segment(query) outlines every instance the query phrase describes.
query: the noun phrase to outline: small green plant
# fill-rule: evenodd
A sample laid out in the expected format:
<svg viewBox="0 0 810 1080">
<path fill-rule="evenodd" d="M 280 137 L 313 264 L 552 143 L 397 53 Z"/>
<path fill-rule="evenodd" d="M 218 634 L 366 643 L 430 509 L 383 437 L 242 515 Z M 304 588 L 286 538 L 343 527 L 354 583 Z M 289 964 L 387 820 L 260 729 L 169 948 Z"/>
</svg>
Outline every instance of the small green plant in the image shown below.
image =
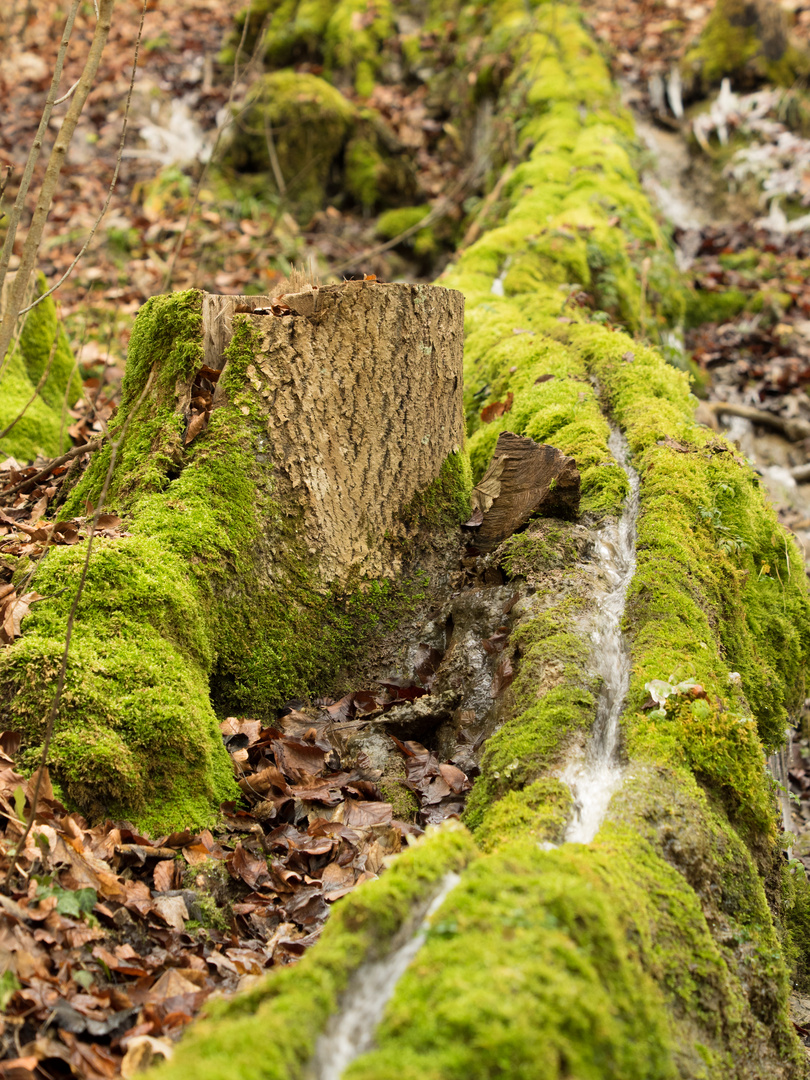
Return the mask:
<svg viewBox="0 0 810 1080">
<path fill-rule="evenodd" d="M 698 512 L 701 519 L 709 523 L 715 532 L 717 545 L 724 554 L 729 555 L 741 553 L 747 549 L 747 544 L 739 535 L 732 533 L 731 529 L 722 522 L 722 513 L 719 508 L 699 505 Z M 727 485 L 719 485 L 723 492 L 728 492 L 733 490 Z"/>
</svg>

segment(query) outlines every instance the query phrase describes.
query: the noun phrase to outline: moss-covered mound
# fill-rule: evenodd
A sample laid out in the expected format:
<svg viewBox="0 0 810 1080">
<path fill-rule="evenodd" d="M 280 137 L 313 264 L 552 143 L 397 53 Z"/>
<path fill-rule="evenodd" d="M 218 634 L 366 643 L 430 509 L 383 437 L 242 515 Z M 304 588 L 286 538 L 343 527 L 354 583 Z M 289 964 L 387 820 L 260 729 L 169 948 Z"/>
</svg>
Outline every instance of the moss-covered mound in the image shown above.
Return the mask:
<svg viewBox="0 0 810 1080">
<path fill-rule="evenodd" d="M 736 89 L 755 86 L 765 82 L 789 87 L 810 73 L 810 54 L 790 39 L 784 8 L 771 0 L 718 0 L 697 43 L 685 55 L 683 66 L 688 93 L 694 94 L 718 85 L 723 77 L 731 78 Z"/>
<path fill-rule="evenodd" d="M 71 422 L 68 412 L 81 396 L 81 383 L 74 358 L 62 326 L 58 323 L 55 304 L 52 298 L 47 298 L 35 307 L 25 318 L 17 345 L 11 352 L 0 374 L 0 431 L 4 431 L 15 420 L 14 426 L 4 438 L 0 438 L 0 459 L 10 456 L 22 464 L 31 462 L 40 454 L 51 457 L 61 454 L 70 444 L 68 429 Z M 40 275 L 36 287 L 38 296 L 45 290 L 44 276 Z M 47 367 L 48 375 L 35 394 Z"/>
<path fill-rule="evenodd" d="M 623 720 L 626 777 L 593 844 L 561 846 L 572 803 L 558 775 L 567 747 L 593 725 L 595 692 L 583 639 L 593 601 L 571 527 L 530 531 L 498 553 L 505 571 L 530 578 L 536 591 L 510 643 L 516 671 L 504 724 L 488 742 L 466 817 L 482 850 L 437 913 L 427 942 L 398 986 L 371 1050 L 348 1067 L 349 1078 L 633 1077 L 747 1078 L 803 1076 L 803 1059 L 785 1010 L 790 980 L 806 973 L 807 883 L 791 872 L 778 847 L 774 798 L 763 762 L 804 693 L 810 609 L 800 556 L 764 499 L 756 477 L 730 444 L 695 424 L 688 379 L 639 338 L 683 313 L 683 298 L 669 249 L 632 169 L 632 131 L 594 46 L 569 5 L 504 2 L 453 12 L 463 26 L 509 58 L 499 99 L 532 149 L 505 186 L 496 226 L 461 255 L 441 279 L 467 295 L 466 385 L 472 464 L 477 477 L 484 471 L 499 432 L 508 429 L 558 446 L 581 466 L 583 509 L 592 516 L 618 513 L 628 480 L 606 444 L 611 422 L 624 430 L 641 483 L 637 570 L 625 612 L 634 670 Z M 292 1078 L 307 1076 L 307 1048 L 282 1060 L 265 1052 L 265 1017 L 298 1001 L 290 973 L 258 985 L 236 1027 L 224 1013 L 210 1021 L 203 1044 L 191 1034 L 162 1074 L 168 1080 L 202 1070 L 211 1079 L 235 1074 L 228 1047 L 236 1030 L 246 1046 L 235 1075 Z M 305 978 L 328 977 L 330 952 L 315 949 L 306 961 Z M 663 705 L 649 709 L 645 683 L 655 679 L 668 688 Z M 503 416 L 486 424 L 480 410 L 504 402 Z M 306 1015 L 308 1047 L 325 1020 Z"/>
</svg>

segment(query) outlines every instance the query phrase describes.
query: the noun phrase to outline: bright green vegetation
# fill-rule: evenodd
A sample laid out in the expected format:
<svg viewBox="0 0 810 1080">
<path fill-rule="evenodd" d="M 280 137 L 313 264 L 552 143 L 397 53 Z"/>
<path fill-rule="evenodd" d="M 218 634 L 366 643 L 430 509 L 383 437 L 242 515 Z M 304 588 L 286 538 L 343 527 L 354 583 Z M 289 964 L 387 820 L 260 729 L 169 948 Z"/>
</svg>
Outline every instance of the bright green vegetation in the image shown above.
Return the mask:
<svg viewBox="0 0 810 1080">
<path fill-rule="evenodd" d="M 349 983 L 351 976 L 364 960 L 384 957 L 390 950 L 392 941 L 403 928 L 415 931 L 419 916 L 439 890 L 446 873 L 461 871 L 475 854 L 475 847 L 467 831 L 457 825 L 430 832 L 398 857 L 384 875 L 338 902 L 324 930 L 316 951 L 308 953 L 297 966 L 272 973 L 246 993 L 228 1001 L 209 1002 L 205 1008 L 205 1019 L 195 1025 L 194 1036 L 180 1043 L 172 1063 L 159 1069 L 155 1075 L 163 1080 L 183 1080 L 192 1075 L 201 1080 L 212 1080 L 226 1075 L 234 1080 L 304 1080 L 306 1067 L 314 1052 L 316 1039 Z"/>
<path fill-rule="evenodd" d="M 608 450 L 608 417 L 625 431 L 641 484 L 637 571 L 628 599 L 626 622 L 634 669 L 624 724 L 628 777 L 594 843 L 541 850 L 563 838 L 571 801 L 555 774 L 571 744 L 588 735 L 598 687 L 589 672 L 588 626 L 593 604 L 576 527 L 550 521 L 507 542 L 496 555 L 507 573 L 529 579 L 537 592 L 509 641 L 516 677 L 500 702 L 502 724 L 488 743 L 465 816 L 482 850 L 438 912 L 427 942 L 398 987 L 371 1051 L 349 1067 L 352 1080 L 519 1077 L 799 1077 L 803 1062 L 785 1011 L 789 980 L 807 979 L 810 889 L 781 857 L 763 751 L 780 743 L 787 717 L 804 695 L 809 612 L 801 558 L 763 499 L 756 477 L 728 443 L 694 424 L 688 377 L 630 334 L 651 337 L 684 314 L 684 297 L 668 246 L 634 174 L 631 123 L 618 105 L 602 61 L 570 7 L 560 4 L 527 6 L 506 0 L 482 9 L 460 8 L 457 24 L 513 60 L 492 91 L 524 141 L 526 156 L 505 187 L 493 228 L 458 257 L 441 282 L 464 291 L 467 302 L 465 377 L 473 475 L 481 477 L 500 431 L 506 429 L 554 444 L 579 462 L 586 522 L 620 511 L 628 479 Z M 672 693 L 662 708 L 644 709 L 647 680 L 698 681 L 707 697 Z M 490 424 L 480 421 L 480 409 L 513 393 L 511 410 Z M 275 981 L 277 1011 L 301 1001 L 282 973 Z M 328 981 L 332 954 L 317 947 L 306 963 Z M 181 1051 L 186 1068 L 208 1060 L 194 1038 Z M 210 1076 L 231 1075 L 228 1054 L 220 1051 Z M 244 1021 L 244 1038 L 258 1038 L 265 1018 Z M 589 292 L 599 310 L 576 302 L 580 291 Z M 298 1063 L 285 1071 L 251 1075 L 299 1076 Z M 309 1012 L 298 1027 L 325 1023 Z"/>
<path fill-rule="evenodd" d="M 225 166 L 240 173 L 267 173 L 269 186 L 280 196 L 291 196 L 297 214 L 303 222 L 323 206 L 332 175 L 342 169 L 345 194 L 369 211 L 382 203 L 409 201 L 416 193 L 413 170 L 406 155 L 392 146 L 391 137 L 375 110 L 355 105 L 325 79 L 311 74 L 283 70 L 266 73 L 254 84 L 244 107 L 240 108 L 238 125 L 224 158 Z"/>
<path fill-rule="evenodd" d="M 25 317 L 17 347 L 13 349 L 0 376 L 0 432 L 4 429 L 28 406 L 24 414 L 5 438 L 0 439 L 0 459 L 11 456 L 22 464 L 31 462 L 39 453 L 49 457 L 57 456 L 70 446 L 67 430 L 71 422 L 68 411 L 82 395 L 81 380 L 65 333 L 57 319 L 56 308 L 53 298 L 46 298 Z M 35 398 L 34 392 L 50 360 L 49 374 Z M 39 276 L 36 295 L 40 295 L 45 289 L 44 275 Z"/>
</svg>

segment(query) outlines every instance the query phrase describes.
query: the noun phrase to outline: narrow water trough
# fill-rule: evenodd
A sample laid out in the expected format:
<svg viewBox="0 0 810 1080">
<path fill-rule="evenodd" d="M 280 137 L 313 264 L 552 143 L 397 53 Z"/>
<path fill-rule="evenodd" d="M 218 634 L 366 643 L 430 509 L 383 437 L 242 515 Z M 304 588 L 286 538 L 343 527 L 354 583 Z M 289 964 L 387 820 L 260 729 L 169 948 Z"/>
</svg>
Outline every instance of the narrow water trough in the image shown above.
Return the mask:
<svg viewBox="0 0 810 1080">
<path fill-rule="evenodd" d="M 628 476 L 630 490 L 619 521 L 607 524 L 598 534 L 595 545 L 596 561 L 606 586 L 601 595 L 597 596 L 598 612 L 592 632 L 594 669 L 601 679 L 596 718 L 591 739 L 582 754 L 565 768 L 560 778 L 570 786 L 574 800 L 574 813 L 565 836 L 567 842 L 587 844 L 593 839 L 604 819 L 610 799 L 622 782 L 623 770 L 620 755 L 620 721 L 631 676 L 631 660 L 622 629 L 626 594 L 636 566 L 636 528 L 639 506 L 639 477 L 628 461 L 628 446 L 622 434 L 614 428 L 608 441 L 611 451 Z"/>
</svg>

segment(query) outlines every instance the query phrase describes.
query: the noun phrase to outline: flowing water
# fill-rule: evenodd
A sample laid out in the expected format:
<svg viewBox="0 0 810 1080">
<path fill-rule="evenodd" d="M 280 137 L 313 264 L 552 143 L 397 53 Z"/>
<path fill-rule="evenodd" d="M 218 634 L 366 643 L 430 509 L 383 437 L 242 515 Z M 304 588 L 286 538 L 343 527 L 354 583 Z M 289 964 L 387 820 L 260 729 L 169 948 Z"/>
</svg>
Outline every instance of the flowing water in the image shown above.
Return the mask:
<svg viewBox="0 0 810 1080">
<path fill-rule="evenodd" d="M 621 783 L 623 771 L 619 756 L 619 722 L 630 680 L 631 662 L 621 628 L 627 590 L 636 567 L 636 526 L 639 504 L 639 477 L 628 461 L 628 446 L 622 434 L 614 429 L 609 440 L 610 449 L 627 474 L 630 488 L 620 519 L 601 530 L 596 541 L 596 559 L 605 585 L 601 595 L 597 595 L 598 613 L 592 633 L 594 669 L 602 681 L 592 737 L 583 755 L 567 767 L 561 778 L 570 786 L 574 800 L 574 814 L 566 833 L 566 842 L 590 843 L 602 823 L 611 797 Z"/>
<path fill-rule="evenodd" d="M 382 960 L 364 964 L 357 970 L 346 993 L 344 1007 L 330 1022 L 317 1044 L 312 1073 L 316 1080 L 339 1080 L 350 1063 L 372 1046 L 377 1027 L 400 979 L 418 952 L 426 937 L 431 918 L 460 879 L 457 873 L 448 873 L 416 931 L 399 947 Z"/>
</svg>

